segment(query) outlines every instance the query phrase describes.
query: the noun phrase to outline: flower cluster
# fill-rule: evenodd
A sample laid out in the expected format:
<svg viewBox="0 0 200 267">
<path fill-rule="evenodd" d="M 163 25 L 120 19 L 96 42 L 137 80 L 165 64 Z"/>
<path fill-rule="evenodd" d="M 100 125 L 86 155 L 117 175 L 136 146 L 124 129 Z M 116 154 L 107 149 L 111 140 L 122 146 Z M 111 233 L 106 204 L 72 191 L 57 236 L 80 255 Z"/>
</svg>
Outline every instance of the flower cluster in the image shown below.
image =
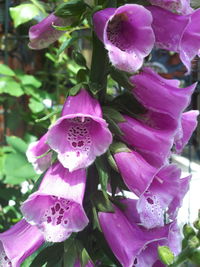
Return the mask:
<svg viewBox="0 0 200 267">
<path fill-rule="evenodd" d="M 131 93 L 144 108 L 146 112 L 132 116 L 122 113 L 123 121 L 118 122 L 117 126 L 123 134 L 116 138 L 103 117 L 101 106 L 98 100 L 93 97 L 90 91 L 83 88 L 77 95 L 67 97 L 60 116 L 40 140 L 31 144 L 27 152 L 27 158 L 33 165 L 37 173 L 45 173 L 37 191 L 31 194 L 21 207 L 24 219 L 7 231 L 0 235 L 0 266 L 7 266 L 18 267 L 24 259 L 34 252 L 44 241 L 61 242 L 67 239 L 72 233 L 81 231 L 88 225 L 89 220 L 83 206 L 83 200 L 85 192 L 87 178 L 86 169 L 95 162 L 96 157 L 100 156 L 110 149 L 118 171 L 128 189 L 137 196 L 137 200 L 121 198 L 114 201 L 112 213 L 100 211 L 98 215 L 99 223 L 106 240 L 115 256 L 122 266 L 127 267 L 163 266 L 158 258 L 157 251 L 158 246 L 163 245 L 169 246 L 176 256 L 180 251 L 180 237 L 176 219 L 177 213 L 189 186 L 190 176 L 181 179 L 181 170 L 169 161 L 173 152 L 180 153 L 189 140 L 197 124 L 198 110 L 184 112 L 188 106 L 196 84 L 183 88 L 179 88 L 180 84 L 178 80 L 169 80 L 163 78 L 150 68 L 142 67 L 145 57 L 149 55 L 154 46 L 178 52 L 189 73 L 191 66 L 191 60 L 200 50 L 200 32 L 197 21 L 200 15 L 200 10 L 193 11 L 187 0 L 178 1 L 174 0 L 160 1 L 150 0 L 151 5 L 145 7 L 134 4 L 128 4 L 115 8 L 108 8 L 96 12 L 93 17 L 94 31 L 104 45 L 111 63 L 115 68 L 131 73 L 128 84 L 132 84 Z M 44 20 L 30 29 L 30 48 L 37 49 L 46 47 L 57 39 L 62 33 L 51 25 L 68 23 L 52 14 Z M 82 266 L 77 258 L 75 266 Z M 93 266 L 93 262 L 89 261 L 86 266 Z M 124 149 L 115 149 L 122 144 Z"/>
</svg>

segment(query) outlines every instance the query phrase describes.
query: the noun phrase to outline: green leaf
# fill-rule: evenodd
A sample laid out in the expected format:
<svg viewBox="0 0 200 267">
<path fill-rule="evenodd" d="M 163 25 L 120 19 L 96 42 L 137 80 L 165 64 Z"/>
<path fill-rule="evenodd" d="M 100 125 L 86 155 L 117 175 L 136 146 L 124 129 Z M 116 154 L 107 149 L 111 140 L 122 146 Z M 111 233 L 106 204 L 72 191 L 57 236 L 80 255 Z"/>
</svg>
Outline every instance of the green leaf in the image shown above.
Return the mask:
<svg viewBox="0 0 200 267">
<path fill-rule="evenodd" d="M 64 266 L 70 267 L 74 267 L 75 261 L 77 257 L 77 253 L 75 241 L 74 237 L 71 237 L 67 239 L 64 243 Z"/>
<path fill-rule="evenodd" d="M 165 246 L 159 246 L 158 249 L 158 254 L 160 259 L 164 264 L 169 265 L 173 263 L 174 259 L 174 255 L 171 251 L 169 247 Z"/>
<path fill-rule="evenodd" d="M 22 24 L 27 22 L 34 18 L 35 17 L 40 14 L 40 11 L 38 7 L 37 7 L 33 4 L 22 4 L 15 7 L 11 7 L 10 9 L 10 13 L 11 17 L 12 18 L 14 22 L 14 26 L 15 28 Z"/>
<path fill-rule="evenodd" d="M 82 68 L 82 69 L 79 70 L 76 76 L 76 79 L 78 83 L 80 83 L 87 82 L 88 78 L 88 71 L 87 70 Z"/>
<path fill-rule="evenodd" d="M 0 79 L 0 93 L 6 93 L 12 96 L 18 97 L 23 95 L 24 93 L 23 89 L 21 88 L 20 84 L 15 81 L 10 77 L 3 77 L 1 78 Z"/>
<path fill-rule="evenodd" d="M 48 266 L 45 264 L 51 264 L 51 266 L 56 266 L 56 265 L 60 260 L 62 258 L 63 252 L 63 243 L 58 243 L 51 246 L 44 248 L 35 258 L 32 262 L 30 266 L 28 267 L 35 267 Z"/>
<path fill-rule="evenodd" d="M 86 61 L 84 57 L 81 53 L 77 51 L 73 51 L 72 56 L 74 60 L 78 65 L 83 66 L 85 67 L 86 65 Z"/>
<path fill-rule="evenodd" d="M 37 176 L 31 164 L 28 163 L 26 157 L 21 153 L 11 153 L 6 157 L 4 167 L 5 174 L 6 176 L 5 183 L 14 184 L 19 184 L 24 181 L 28 179 L 33 179 Z"/>
<path fill-rule="evenodd" d="M 111 68 L 110 74 L 113 80 L 114 80 L 118 83 L 123 87 L 127 89 L 132 90 L 134 86 L 133 85 L 129 80 L 129 77 L 126 72 L 123 72 L 118 70 L 114 68 Z"/>
<path fill-rule="evenodd" d="M 0 64 L 0 74 L 2 74 L 8 76 L 15 76 L 15 73 L 11 68 L 4 64 Z"/>
<path fill-rule="evenodd" d="M 110 150 L 108 150 L 107 155 L 108 162 L 112 168 L 113 169 L 117 172 L 119 171 L 116 163 L 111 153 L 110 154 Z"/>
<path fill-rule="evenodd" d="M 33 86 L 33 87 L 37 88 L 41 87 L 42 83 L 32 75 L 28 75 L 24 74 L 25 75 L 19 75 L 17 76 L 21 81 L 24 86 L 29 85 Z"/>
<path fill-rule="evenodd" d="M 97 169 L 102 190 L 106 192 L 107 190 L 108 179 L 109 177 L 108 171 L 104 157 L 97 157 L 95 161 L 95 164 Z"/>
<path fill-rule="evenodd" d="M 69 90 L 69 94 L 70 96 L 74 96 L 80 91 L 82 87 L 82 83 L 78 83 L 80 84 L 77 84 L 74 86 Z"/>
<path fill-rule="evenodd" d="M 86 5 L 82 0 L 72 0 L 65 3 L 59 5 L 55 12 L 55 15 L 60 17 L 64 17 L 65 18 L 71 16 L 81 16 L 82 14 L 85 10 L 87 6 Z"/>
<path fill-rule="evenodd" d="M 122 116 L 120 112 L 119 113 L 116 109 L 109 107 L 103 107 L 103 112 L 114 121 L 117 123 L 121 122 L 125 122 L 126 121 L 123 116 Z"/>
<path fill-rule="evenodd" d="M 45 107 L 44 108 L 44 104 L 40 102 L 33 98 L 31 98 L 29 103 L 28 105 L 32 112 L 35 113 L 39 113 L 43 111 Z"/>
<path fill-rule="evenodd" d="M 107 193 L 101 191 L 97 191 L 92 197 L 92 200 L 95 206 L 98 210 L 98 211 L 105 212 L 114 212 L 114 208 L 113 208 L 112 204 L 109 199 Z"/>
<path fill-rule="evenodd" d="M 18 152 L 23 153 L 21 154 L 25 154 L 28 147 L 26 143 L 20 138 L 16 136 L 7 136 L 6 139 L 7 143 L 11 146 Z"/>
<path fill-rule="evenodd" d="M 64 41 L 57 52 L 57 56 L 59 56 L 63 51 L 69 47 L 78 39 L 79 39 L 78 35 L 77 37 L 73 37 Z"/>
<path fill-rule="evenodd" d="M 110 146 L 110 150 L 113 154 L 123 152 L 131 152 L 131 151 L 124 143 L 120 142 L 115 142 Z"/>
<path fill-rule="evenodd" d="M 117 124 L 117 123 L 106 114 L 104 114 L 105 119 L 108 123 L 109 124 L 109 128 L 113 134 L 117 135 L 118 136 L 122 136 L 123 134 L 123 132 L 122 132 Z"/>
</svg>

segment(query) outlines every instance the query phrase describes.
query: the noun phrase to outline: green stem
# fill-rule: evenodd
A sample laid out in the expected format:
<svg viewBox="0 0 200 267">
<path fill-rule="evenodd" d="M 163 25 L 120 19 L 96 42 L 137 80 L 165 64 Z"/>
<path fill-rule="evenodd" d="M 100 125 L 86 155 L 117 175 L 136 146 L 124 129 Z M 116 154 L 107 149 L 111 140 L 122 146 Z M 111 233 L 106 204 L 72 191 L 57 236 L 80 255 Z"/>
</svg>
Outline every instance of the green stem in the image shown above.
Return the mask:
<svg viewBox="0 0 200 267">
<path fill-rule="evenodd" d="M 173 263 L 174 264 L 169 265 L 169 267 L 177 267 L 182 263 L 189 258 L 192 253 L 194 249 L 192 248 L 186 247 L 177 257 Z"/>
<path fill-rule="evenodd" d="M 93 34 L 93 50 L 91 67 L 90 76 L 90 87 L 92 91 L 94 94 L 98 94 L 99 98 L 99 99 L 103 104 L 105 101 L 105 99 L 107 87 L 107 83 L 108 65 L 109 61 L 108 60 L 107 52 L 104 47 L 103 43 L 99 40 L 95 34 L 94 32 Z"/>
</svg>

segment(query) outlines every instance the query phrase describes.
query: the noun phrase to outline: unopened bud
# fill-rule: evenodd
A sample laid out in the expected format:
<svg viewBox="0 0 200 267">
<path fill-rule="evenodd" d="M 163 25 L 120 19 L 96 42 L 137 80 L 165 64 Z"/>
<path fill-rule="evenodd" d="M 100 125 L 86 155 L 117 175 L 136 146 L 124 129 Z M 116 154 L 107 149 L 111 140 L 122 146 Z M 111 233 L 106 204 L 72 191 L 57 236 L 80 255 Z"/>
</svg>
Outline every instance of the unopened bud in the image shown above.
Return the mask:
<svg viewBox="0 0 200 267">
<path fill-rule="evenodd" d="M 183 232 L 184 236 L 186 239 L 190 238 L 190 237 L 195 235 L 196 234 L 194 230 L 189 224 L 185 224 L 183 227 Z"/>
<path fill-rule="evenodd" d="M 169 265 L 173 263 L 174 259 L 174 255 L 170 249 L 169 247 L 165 246 L 159 246 L 158 249 L 158 254 L 160 259 L 164 264 Z"/>
</svg>

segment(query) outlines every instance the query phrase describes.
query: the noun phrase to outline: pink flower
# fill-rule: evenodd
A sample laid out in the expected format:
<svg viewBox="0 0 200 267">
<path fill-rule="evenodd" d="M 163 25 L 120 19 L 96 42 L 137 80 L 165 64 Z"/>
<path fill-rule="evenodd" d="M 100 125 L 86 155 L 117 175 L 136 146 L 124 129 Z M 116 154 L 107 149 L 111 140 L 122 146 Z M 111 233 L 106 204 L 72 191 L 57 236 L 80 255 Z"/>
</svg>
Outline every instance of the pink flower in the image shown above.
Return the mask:
<svg viewBox="0 0 200 267">
<path fill-rule="evenodd" d="M 81 168 L 85 168 L 92 164 L 96 157 L 106 152 L 109 146 L 112 142 L 112 135 L 108 128 L 106 121 L 102 117 L 102 113 L 101 108 L 97 100 L 92 98 L 86 90 L 82 90 L 78 95 L 68 97 L 64 105 L 61 118 L 59 118 L 55 124 L 51 126 L 51 127 L 47 133 L 47 142 L 52 149 L 58 153 L 58 158 L 64 167 L 69 169 L 70 172 Z"/>
<path fill-rule="evenodd" d="M 193 11 L 193 10 L 190 5 L 190 0 L 149 0 L 149 1 L 152 5 L 159 6 L 165 9 L 172 11 L 176 11 L 178 13 L 186 15 L 192 13 Z"/>
<path fill-rule="evenodd" d="M 27 157 L 29 162 L 32 163 L 33 166 L 36 172 L 37 173 L 39 174 L 43 172 L 50 166 L 52 158 L 52 152 L 47 153 L 50 149 L 49 145 L 45 142 L 47 141 L 46 139 L 47 135 L 45 133 L 45 135 L 41 137 L 39 141 L 31 143 L 28 148 L 26 154 Z M 43 155 L 45 156 L 42 156 Z"/>
<path fill-rule="evenodd" d="M 153 31 L 151 25 L 152 21 L 152 17 L 149 11 L 142 6 L 133 4 L 127 4 L 117 8 L 109 8 L 96 12 L 93 17 L 94 29 L 96 33 L 100 40 L 104 43 L 105 47 L 108 51 L 108 53 L 111 63 L 117 68 L 129 72 L 135 72 L 142 66 L 144 58 L 150 53 L 154 45 L 155 40 Z"/>
<path fill-rule="evenodd" d="M 181 153 L 184 147 L 188 142 L 190 138 L 198 123 L 197 118 L 199 114 L 199 111 L 197 110 L 190 110 L 192 111 L 185 112 L 182 114 L 181 121 L 181 125 L 177 131 L 175 138 L 175 142 L 174 140 L 176 151 L 179 153 Z"/>
<path fill-rule="evenodd" d="M 79 170 L 71 173 L 59 163 L 56 163 L 50 167 L 46 173 L 37 192 L 30 195 L 28 199 L 24 202 L 21 208 L 23 214 L 27 221 L 32 224 L 37 226 L 43 233 L 46 241 L 53 242 L 61 242 L 68 238 L 72 232 L 77 232 L 82 230 L 88 225 L 88 219 L 82 206 L 82 203 L 84 195 L 86 179 L 86 174 L 84 169 Z"/>
<path fill-rule="evenodd" d="M 58 17 L 51 13 L 51 14 L 47 16 L 47 17 L 37 24 L 31 27 L 29 31 L 29 37 L 30 41 L 29 46 L 32 49 L 42 49 L 47 47 L 54 42 L 59 39 L 59 37 L 63 35 L 65 33 L 62 31 L 60 31 L 54 28 L 53 25 L 58 26 L 64 26 L 67 24 L 69 24 L 69 20 Z"/>
<path fill-rule="evenodd" d="M 0 266 L 3 267 L 20 267 L 22 262 L 33 253 L 44 243 L 44 239 L 42 234 L 38 228 L 29 224 L 23 219 L 8 230 L 2 233 L 0 233 Z"/>
<path fill-rule="evenodd" d="M 156 43 L 155 43 L 157 47 L 172 51 L 179 53 L 181 60 L 186 67 L 189 73 L 191 69 L 191 61 L 195 56 L 199 54 L 200 46 L 200 30 L 198 26 L 200 18 L 200 9 L 195 10 L 192 14 L 186 15 L 179 15 L 163 9 L 158 7 L 154 7 L 148 7 L 148 9 L 151 13 L 153 17 L 152 27 L 155 33 Z"/>
</svg>

